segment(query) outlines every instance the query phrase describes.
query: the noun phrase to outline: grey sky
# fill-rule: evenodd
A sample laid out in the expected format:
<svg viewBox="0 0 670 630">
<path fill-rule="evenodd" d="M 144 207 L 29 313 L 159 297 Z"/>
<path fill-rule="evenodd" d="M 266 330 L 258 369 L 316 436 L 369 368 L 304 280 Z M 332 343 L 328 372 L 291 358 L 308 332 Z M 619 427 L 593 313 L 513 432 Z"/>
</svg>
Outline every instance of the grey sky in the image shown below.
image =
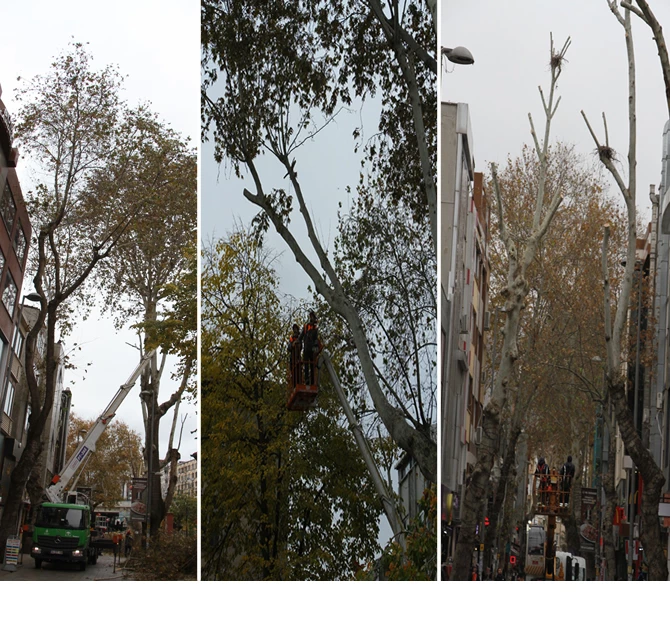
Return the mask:
<svg viewBox="0 0 670 630">
<path fill-rule="evenodd" d="M 25 3 L 4 3 L 2 10 L 2 63 L 0 67 L 0 81 L 3 91 L 2 98 L 11 114 L 16 114 L 17 108 L 14 96 L 18 75 L 26 79 L 48 71 L 52 58 L 64 50 L 72 40 L 85 43 L 97 70 L 114 63 L 125 78 L 123 96 L 132 106 L 147 101 L 159 117 L 184 136 L 191 136 L 191 146 L 196 147 L 199 137 L 199 41 L 200 3 L 196 0 L 118 0 L 113 4 L 71 0 L 66 3 L 33 0 Z M 66 343 L 67 352 L 80 343 L 82 350 L 69 355 L 80 369 L 66 374 L 66 385 L 73 391 L 73 411 L 85 418 L 96 418 L 139 362 L 139 353 L 125 343 L 136 343 L 136 336 L 128 330 L 117 333 L 108 319 L 94 315 L 76 329 Z M 143 435 L 138 384 L 130 393 L 116 415 Z M 182 405 L 182 413 L 188 414 L 181 451 L 183 460 L 200 447 L 190 432 L 198 426 L 195 405 Z M 29 159 L 19 159 L 17 171 L 24 193 L 32 186 Z M 169 430 L 166 420 L 161 436 L 161 454 L 165 451 Z M 161 401 L 170 394 L 170 384 L 164 381 Z M 24 294 L 32 291 L 32 277 L 24 281 Z"/>
<path fill-rule="evenodd" d="M 366 139 L 375 132 L 378 113 L 375 103 L 366 103 L 362 110 L 341 110 L 335 119 L 312 140 L 305 143 L 296 153 L 296 169 L 317 230 L 323 242 L 332 246 L 338 227 L 337 221 L 338 203 L 342 203 L 342 212 L 346 212 L 353 197 L 346 192 L 347 185 L 355 189 L 360 167 L 361 154 L 354 153 L 355 142 L 352 137 L 353 130 L 363 124 Z M 213 158 L 213 143 L 203 143 L 201 158 L 201 227 L 204 244 L 212 237 L 221 238 L 236 225 L 248 226 L 259 210 L 242 196 L 245 186 L 254 193 L 253 180 L 247 175 L 242 181 L 236 178 L 229 167 L 217 165 Z M 278 265 L 282 291 L 298 298 L 308 298 L 307 286 L 312 283 L 271 226 L 265 243 L 281 256 Z M 265 156 L 258 163 L 265 190 L 286 185 L 281 167 L 273 156 Z M 297 213 L 292 222 L 296 228 L 296 236 L 304 248 L 308 238 Z M 214 97 L 217 93 L 213 88 L 209 95 Z"/>
<path fill-rule="evenodd" d="M 442 46 L 466 46 L 475 58 L 474 66 L 457 66 L 447 61 L 448 73 L 442 72 L 441 100 L 469 103 L 474 139 L 474 151 L 477 171 L 486 171 L 489 162 L 503 163 L 508 155 L 517 156 L 523 143 L 532 144 L 527 113 L 532 114 L 536 129 L 543 128 L 544 121 L 538 86 L 548 89 L 549 36 L 552 31 L 555 47 L 560 48 L 569 35 L 572 41 L 558 86 L 561 103 L 554 119 L 552 138 L 575 145 L 579 153 L 593 156 L 594 144 L 579 111 L 584 110 L 602 143 L 604 139 L 602 113 L 606 114 L 611 144 L 625 163 L 628 146 L 627 83 L 627 64 L 623 29 L 609 9 L 606 0 L 564 0 L 557 2 L 530 0 L 471 0 L 467 2 L 443 0 L 441 18 Z M 668 115 L 660 66 L 650 29 L 633 14 L 632 18 L 637 68 L 638 182 L 637 204 L 642 217 L 650 219 L 649 184 L 659 184 L 662 134 Z M 649 3 L 662 25 L 670 26 L 670 4 L 656 1 Z"/>
</svg>

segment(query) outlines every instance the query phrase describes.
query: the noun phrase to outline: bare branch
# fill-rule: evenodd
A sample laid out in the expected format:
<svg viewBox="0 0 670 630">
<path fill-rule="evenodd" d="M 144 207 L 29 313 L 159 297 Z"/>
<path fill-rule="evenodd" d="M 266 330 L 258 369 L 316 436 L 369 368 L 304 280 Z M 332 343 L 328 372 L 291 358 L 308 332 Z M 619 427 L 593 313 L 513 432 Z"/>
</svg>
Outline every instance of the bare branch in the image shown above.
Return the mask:
<svg viewBox="0 0 670 630">
<path fill-rule="evenodd" d="M 639 8 L 624 0 L 621 0 L 620 6 L 624 8 L 629 10 L 634 13 L 647 24 L 650 25 L 649 21 L 647 19 L 644 14 Z M 616 4 L 614 1 L 608 4 Z"/>
</svg>

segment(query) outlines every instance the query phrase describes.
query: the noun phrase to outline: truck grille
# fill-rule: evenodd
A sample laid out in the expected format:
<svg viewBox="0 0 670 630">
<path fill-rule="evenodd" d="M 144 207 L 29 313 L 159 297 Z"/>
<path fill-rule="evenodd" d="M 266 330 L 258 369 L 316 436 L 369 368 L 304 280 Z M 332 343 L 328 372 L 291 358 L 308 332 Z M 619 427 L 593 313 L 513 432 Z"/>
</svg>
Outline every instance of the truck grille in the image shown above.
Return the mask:
<svg viewBox="0 0 670 630">
<path fill-rule="evenodd" d="M 56 549 L 76 549 L 79 545 L 79 539 L 75 537 L 40 535 L 37 541 L 39 545 Z"/>
</svg>

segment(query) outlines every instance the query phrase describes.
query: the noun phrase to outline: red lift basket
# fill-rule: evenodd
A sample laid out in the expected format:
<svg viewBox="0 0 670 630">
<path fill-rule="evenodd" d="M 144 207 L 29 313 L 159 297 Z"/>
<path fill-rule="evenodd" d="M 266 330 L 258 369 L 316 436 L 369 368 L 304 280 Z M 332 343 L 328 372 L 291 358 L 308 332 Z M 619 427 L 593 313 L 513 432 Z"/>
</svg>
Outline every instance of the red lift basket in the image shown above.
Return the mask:
<svg viewBox="0 0 670 630">
<path fill-rule="evenodd" d="M 319 371 L 316 359 L 311 361 L 295 360 L 290 362 L 287 369 L 288 395 L 288 399 L 287 408 L 292 411 L 303 411 L 315 406 L 319 388 Z"/>
</svg>

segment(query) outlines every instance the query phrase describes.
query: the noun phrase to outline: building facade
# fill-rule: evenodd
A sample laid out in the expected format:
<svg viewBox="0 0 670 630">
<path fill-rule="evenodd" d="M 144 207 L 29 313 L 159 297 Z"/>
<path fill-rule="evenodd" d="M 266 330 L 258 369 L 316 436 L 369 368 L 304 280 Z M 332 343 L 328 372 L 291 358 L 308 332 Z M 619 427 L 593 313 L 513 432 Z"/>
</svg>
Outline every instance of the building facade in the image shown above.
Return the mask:
<svg viewBox="0 0 670 630">
<path fill-rule="evenodd" d="M 22 288 L 31 234 L 31 227 L 16 171 L 18 152 L 13 146 L 14 137 L 11 118 L 0 98 L 0 217 L 0 302 L 0 378 L 2 397 L 0 416 L 0 512 L 9 489 L 10 477 L 22 450 L 25 414 L 16 407 L 21 404 L 17 399 L 18 372 L 15 368 L 13 359 L 23 351 L 20 333 L 20 311 L 19 298 Z"/>
<path fill-rule="evenodd" d="M 188 461 L 178 463 L 178 479 L 175 491 L 175 494 L 180 495 L 184 495 L 193 497 L 197 497 L 197 462 L 196 458 Z"/>
<path fill-rule="evenodd" d="M 467 477 L 476 463 L 476 451 L 480 438 L 482 413 L 487 387 L 484 377 L 484 368 L 487 362 L 486 333 L 490 326 L 490 315 L 488 311 L 489 263 L 489 210 L 484 189 L 482 173 L 475 173 L 473 139 L 468 106 L 462 103 L 441 103 L 441 200 L 441 270 L 441 380 L 442 386 L 441 447 L 441 499 L 442 547 L 444 559 L 452 555 L 458 535 L 460 503 Z"/>
</svg>

